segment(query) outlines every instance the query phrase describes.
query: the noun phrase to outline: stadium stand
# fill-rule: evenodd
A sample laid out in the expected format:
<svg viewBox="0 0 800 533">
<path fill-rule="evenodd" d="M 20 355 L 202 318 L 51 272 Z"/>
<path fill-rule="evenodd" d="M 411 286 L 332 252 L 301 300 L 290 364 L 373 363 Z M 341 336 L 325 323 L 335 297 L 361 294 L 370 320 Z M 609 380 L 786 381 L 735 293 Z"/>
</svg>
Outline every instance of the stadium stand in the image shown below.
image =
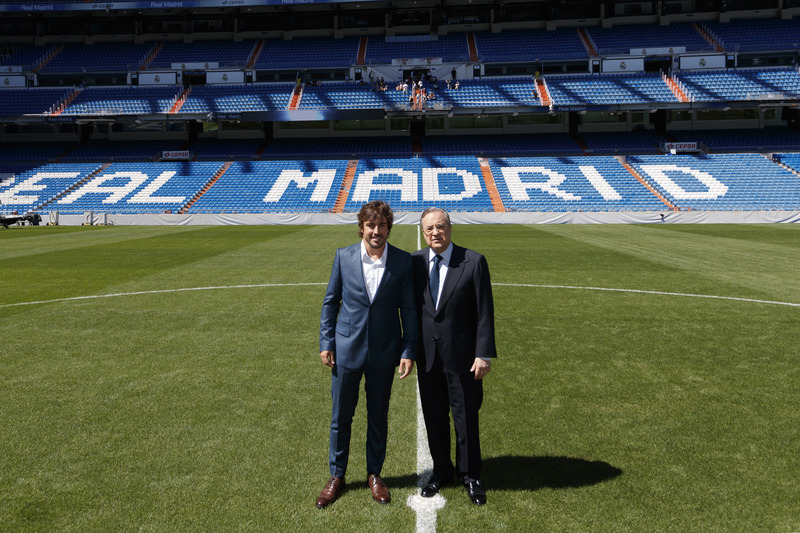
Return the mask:
<svg viewBox="0 0 800 533">
<path fill-rule="evenodd" d="M 482 61 L 491 62 L 516 62 L 536 60 L 558 60 L 586 59 L 589 55 L 576 30 L 572 29 L 558 29 L 553 31 L 537 30 L 513 30 L 500 33 L 476 32 L 474 36 L 478 55 Z"/>
<path fill-rule="evenodd" d="M 280 161 L 258 161 L 234 162 L 214 185 L 190 207 L 188 213 L 202 213 L 325 212 L 332 209 L 337 198 L 347 164 L 347 160 L 284 160 Z"/>
<path fill-rule="evenodd" d="M 727 50 L 733 52 L 747 52 L 771 50 L 797 50 L 800 46 L 800 22 L 796 19 L 784 20 L 780 19 L 755 19 L 751 18 L 746 20 L 734 20 L 726 23 L 714 22 L 703 22 L 702 26 Z"/>
<path fill-rule="evenodd" d="M 546 78 L 547 85 L 552 101 L 559 105 L 606 104 L 626 104 L 658 102 L 678 102 L 678 99 L 659 74 L 640 73 L 642 74 L 608 74 L 597 76 L 584 75 L 580 76 L 555 76 Z"/>
<path fill-rule="evenodd" d="M 63 115 L 129 115 L 163 113 L 167 113 L 183 90 L 180 86 L 168 86 L 146 87 L 142 86 L 120 87 L 86 87 L 64 108 Z"/>
<path fill-rule="evenodd" d="M 629 173 L 615 157 L 602 156 L 587 158 L 575 157 L 553 158 L 549 157 L 535 158 L 496 158 L 489 161 L 500 195 L 507 210 L 514 211 L 534 211 L 555 212 L 578 211 L 653 211 L 666 208 L 663 204 Z"/>
<path fill-rule="evenodd" d="M 722 72 L 714 71 L 682 71 L 677 73 L 676 77 L 686 88 L 693 101 L 716 101 L 761 100 L 780 99 L 788 96 L 793 99 L 800 98 L 800 72 L 795 68 L 779 68 L 775 69 L 741 69 Z"/>
<path fill-rule="evenodd" d="M 795 210 L 800 208 L 800 178 L 760 154 L 680 155 L 636 156 L 628 158 L 628 162 L 646 180 L 680 209 L 715 211 Z"/>
<path fill-rule="evenodd" d="M 711 49 L 710 45 L 691 24 L 672 24 L 668 26 L 646 25 L 628 25 L 609 28 L 587 28 L 587 33 L 601 55 L 614 54 L 640 54 L 642 50 L 658 48 L 665 49 L 682 47 L 689 51 L 705 51 Z"/>
<path fill-rule="evenodd" d="M 242 86 L 199 85 L 193 88 L 180 109 L 180 113 L 238 113 L 244 111 L 265 111 L 286 109 L 290 102 L 294 85 L 285 83 L 272 83 L 268 84 L 249 84 Z"/>
</svg>

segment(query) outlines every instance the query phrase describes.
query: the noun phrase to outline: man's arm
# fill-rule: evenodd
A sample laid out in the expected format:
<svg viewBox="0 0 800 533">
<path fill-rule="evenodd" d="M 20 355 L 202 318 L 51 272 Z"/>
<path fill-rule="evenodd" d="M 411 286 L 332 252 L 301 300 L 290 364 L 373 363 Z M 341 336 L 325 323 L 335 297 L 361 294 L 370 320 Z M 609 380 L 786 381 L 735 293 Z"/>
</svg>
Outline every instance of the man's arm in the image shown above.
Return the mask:
<svg viewBox="0 0 800 533">
<path fill-rule="evenodd" d="M 323 363 L 332 368 L 335 363 L 334 357 L 335 347 L 335 333 L 336 323 L 341 303 L 342 291 L 342 281 L 339 258 L 340 254 L 339 250 L 336 251 L 331 274 L 328 286 L 323 301 L 320 322 L 320 335 L 319 339 L 320 349 L 320 356 Z"/>
</svg>

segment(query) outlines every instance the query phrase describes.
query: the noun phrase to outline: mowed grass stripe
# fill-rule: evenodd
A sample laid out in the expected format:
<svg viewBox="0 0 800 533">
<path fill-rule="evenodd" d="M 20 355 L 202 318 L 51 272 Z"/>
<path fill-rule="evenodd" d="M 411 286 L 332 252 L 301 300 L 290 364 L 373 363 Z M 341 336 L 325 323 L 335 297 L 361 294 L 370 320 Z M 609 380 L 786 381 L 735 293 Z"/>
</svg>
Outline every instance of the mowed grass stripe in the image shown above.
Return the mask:
<svg viewBox="0 0 800 533">
<path fill-rule="evenodd" d="M 649 246 L 650 232 L 620 230 L 615 249 L 612 228 L 562 227 L 559 233 L 528 226 L 457 226 L 454 241 L 487 254 L 494 279 L 499 358 L 486 385 L 482 424 L 488 506 L 476 509 L 458 486 L 444 488 L 447 506 L 439 512 L 437 531 L 791 531 L 800 529 L 797 507 L 800 420 L 796 407 L 800 337 L 797 309 L 732 301 L 624 293 L 505 287 L 500 282 L 579 286 L 708 288 L 710 294 L 774 293 L 775 287 L 749 288 L 728 266 L 677 255 L 681 269 L 635 250 Z M 2 309 L 0 371 L 0 530 L 26 531 L 371 530 L 412 531 L 416 518 L 404 501 L 417 490 L 415 381 L 396 381 L 390 411 L 390 439 L 385 474 L 395 500 L 388 506 L 375 505 L 364 484 L 364 401 L 356 417 L 347 494 L 323 513 L 312 505 L 327 476 L 327 440 L 330 411 L 330 379 L 316 352 L 322 285 L 245 290 L 190 291 Z M 140 261 L 138 276 L 109 267 L 96 270 L 96 285 L 113 291 L 167 289 L 179 280 L 181 287 L 293 281 L 326 283 L 335 247 L 356 242 L 355 227 L 323 226 L 286 231 L 265 227 L 185 232 L 171 244 L 168 227 L 156 244 L 152 266 Z M 75 257 L 94 247 L 85 247 L 4 272 L 5 282 L 15 284 L 33 278 L 32 268 L 53 285 L 32 285 L 20 293 L 25 299 L 45 299 L 65 277 L 90 277 Z M 712 254 L 725 255 L 731 239 L 778 244 L 794 254 L 800 245 L 784 227 L 729 227 L 701 233 Z M 389 241 L 410 251 L 416 247 L 416 226 L 396 226 Z M 132 258 L 133 241 L 146 257 L 154 234 L 122 244 L 121 256 Z M 787 265 L 761 256 L 779 252 L 755 248 L 747 252 L 756 265 Z M 794 268 L 781 271 L 787 291 L 799 290 Z M 107 245 L 96 257 L 113 257 L 113 245 Z M 593 231 L 608 244 L 592 246 Z M 14 235 L 43 235 L 20 227 Z"/>
</svg>

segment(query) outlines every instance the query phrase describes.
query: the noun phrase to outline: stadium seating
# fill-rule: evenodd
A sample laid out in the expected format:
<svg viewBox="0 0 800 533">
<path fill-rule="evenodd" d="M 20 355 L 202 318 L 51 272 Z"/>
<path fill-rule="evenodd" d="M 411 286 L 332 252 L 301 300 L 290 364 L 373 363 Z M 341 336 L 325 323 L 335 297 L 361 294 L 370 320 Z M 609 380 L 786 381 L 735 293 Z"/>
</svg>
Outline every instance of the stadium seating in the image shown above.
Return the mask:
<svg viewBox="0 0 800 533">
<path fill-rule="evenodd" d="M 371 158 L 361 159 L 356 170 L 356 176 L 344 209 L 351 211 L 357 211 L 363 203 L 376 199 L 383 199 L 392 205 L 395 210 L 413 210 L 420 211 L 429 205 L 435 204 L 451 211 L 492 211 L 492 205 L 485 186 L 477 159 L 473 157 L 455 156 L 432 156 L 419 158 Z"/>
<path fill-rule="evenodd" d="M 587 59 L 588 53 L 575 29 L 559 29 L 550 31 L 540 30 L 527 30 L 505 31 L 501 33 L 475 32 L 474 36 L 479 58 L 485 62 L 528 62 L 532 60 L 564 60 Z"/>
<path fill-rule="evenodd" d="M 138 70 L 154 47 L 152 44 L 111 43 L 107 44 L 83 45 L 74 44 L 65 46 L 58 54 L 41 69 L 41 73 L 98 72 L 125 72 Z"/>
<path fill-rule="evenodd" d="M 72 92 L 72 88 L 27 88 L 25 89 L 0 89 L 0 117 L 14 117 L 24 115 L 38 115 L 49 114 L 56 103 L 63 101 Z"/>
<path fill-rule="evenodd" d="M 183 90 L 180 86 L 158 86 L 152 87 L 134 86 L 132 87 L 88 87 L 80 92 L 77 97 L 63 110 L 63 115 L 101 115 L 105 114 L 124 115 L 167 113 Z"/>
<path fill-rule="evenodd" d="M 464 61 L 468 59 L 469 53 L 465 34 L 448 35 L 438 36 L 434 39 L 406 40 L 399 40 L 389 41 L 383 38 L 369 37 L 366 53 L 366 60 L 367 64 L 380 63 L 390 63 L 396 59 L 425 58 L 441 58 L 444 62 L 455 61 Z"/>
<path fill-rule="evenodd" d="M 618 75 L 614 74 L 594 76 L 589 75 L 575 76 L 551 76 L 546 78 L 547 87 L 552 101 L 557 105 L 612 104 L 626 104 L 658 102 L 678 102 L 678 99 L 659 74 L 642 74 Z"/>
<path fill-rule="evenodd" d="M 556 212 L 581 211 L 651 211 L 665 209 L 664 205 L 626 170 L 614 157 L 602 156 L 587 158 L 575 157 L 553 158 L 498 158 L 488 161 L 505 208 L 510 211 L 533 211 Z"/>
<path fill-rule="evenodd" d="M 775 19 L 758 19 L 736 20 L 724 23 L 716 22 L 706 22 L 702 23 L 705 29 L 727 50 L 731 52 L 746 52 L 772 50 L 797 50 L 800 46 L 800 22 L 796 18 L 791 20 Z"/>
<path fill-rule="evenodd" d="M 800 72 L 795 68 L 778 68 L 776 69 L 744 69 L 724 71 L 682 71 L 677 73 L 676 77 L 685 87 L 686 91 L 693 101 L 725 101 L 748 100 L 763 100 L 789 98 L 795 99 L 800 98 Z"/>
<path fill-rule="evenodd" d="M 659 48 L 664 49 L 683 47 L 688 51 L 704 51 L 712 48 L 691 24 L 672 24 L 667 26 L 651 25 L 627 25 L 608 28 L 587 28 L 587 33 L 601 55 L 616 54 L 639 54 L 643 50 Z"/>
<path fill-rule="evenodd" d="M 653 186 L 676 206 L 682 209 L 710 211 L 800 210 L 800 178 L 779 165 L 759 154 L 726 154 L 722 155 L 682 155 L 636 156 L 628 158 L 628 162 Z"/>
<path fill-rule="evenodd" d="M 148 70 L 171 68 L 173 64 L 198 63 L 202 64 L 215 63 L 220 67 L 245 67 L 249 61 L 250 55 L 254 52 L 257 42 L 253 40 L 245 40 L 243 41 L 197 41 L 190 43 L 166 42 L 163 47 L 148 66 Z"/>
<path fill-rule="evenodd" d="M 189 209 L 188 213 L 253 213 L 276 212 L 324 212 L 332 209 L 338 195 L 347 165 L 347 160 L 283 160 L 281 161 L 256 161 L 234 162 L 217 182 Z"/>
<path fill-rule="evenodd" d="M 235 86 L 210 85 L 193 87 L 186 100 L 180 109 L 180 113 L 237 113 L 245 111 L 268 111 L 286 109 L 291 99 L 294 85 L 285 83 L 273 83 L 271 84 L 251 84 Z"/>
<path fill-rule="evenodd" d="M 283 40 L 271 39 L 265 40 L 261 51 L 254 66 L 259 69 L 297 68 L 298 65 L 302 65 L 306 68 L 346 68 L 356 63 L 359 45 L 359 38 L 330 39 L 324 38 L 302 38 L 304 39 Z"/>
<path fill-rule="evenodd" d="M 0 205 L 4 212 L 14 211 L 21 213 L 36 209 L 40 209 L 49 202 L 53 202 L 70 188 L 93 173 L 101 169 L 102 165 L 97 162 L 87 164 L 49 164 L 38 166 L 31 166 L 17 167 L 13 169 L 15 176 L 0 181 Z M 10 170 L 14 167 L 5 167 L 5 172 Z"/>
<path fill-rule="evenodd" d="M 123 214 L 177 212 L 190 200 L 191 196 L 206 184 L 222 166 L 222 162 L 171 162 L 149 163 L 117 163 L 110 165 L 81 187 L 69 192 L 53 202 L 49 208 L 67 214 L 79 214 L 89 211 Z"/>
</svg>

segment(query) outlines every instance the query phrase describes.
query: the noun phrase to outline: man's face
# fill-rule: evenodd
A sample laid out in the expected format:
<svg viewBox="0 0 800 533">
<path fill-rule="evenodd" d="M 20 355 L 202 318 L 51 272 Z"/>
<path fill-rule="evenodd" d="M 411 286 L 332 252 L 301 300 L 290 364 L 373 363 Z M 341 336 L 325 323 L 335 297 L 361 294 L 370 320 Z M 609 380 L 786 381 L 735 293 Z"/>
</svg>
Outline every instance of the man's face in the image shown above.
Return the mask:
<svg viewBox="0 0 800 533">
<path fill-rule="evenodd" d="M 362 236 L 363 241 L 368 251 L 377 252 L 382 251 L 389 234 L 388 224 L 385 217 L 379 217 L 375 219 L 364 221 L 362 228 L 363 235 Z"/>
<path fill-rule="evenodd" d="M 437 211 L 430 212 L 422 219 L 421 224 L 425 241 L 433 250 L 437 255 L 443 252 L 450 246 L 452 227 L 448 222 L 445 213 Z"/>
</svg>

